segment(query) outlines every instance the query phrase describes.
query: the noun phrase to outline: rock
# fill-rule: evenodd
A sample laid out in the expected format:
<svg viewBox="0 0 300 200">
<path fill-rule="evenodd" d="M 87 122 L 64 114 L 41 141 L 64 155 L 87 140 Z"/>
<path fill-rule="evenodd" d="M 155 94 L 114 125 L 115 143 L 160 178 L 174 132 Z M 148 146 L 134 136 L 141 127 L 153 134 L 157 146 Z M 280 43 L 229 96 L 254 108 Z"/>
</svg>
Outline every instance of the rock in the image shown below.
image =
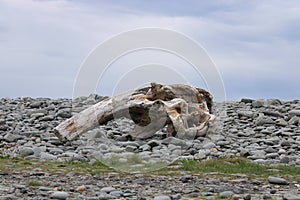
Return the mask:
<svg viewBox="0 0 300 200">
<path fill-rule="evenodd" d="M 41 152 L 40 155 L 40 159 L 45 160 L 57 160 L 57 157 L 48 153 L 44 152 Z"/>
<path fill-rule="evenodd" d="M 289 146 L 291 145 L 289 141 L 287 140 L 283 140 L 280 144 L 282 147 Z"/>
<path fill-rule="evenodd" d="M 275 122 L 269 117 L 264 116 L 260 115 L 262 116 L 257 117 L 255 121 L 255 125 L 258 126 L 264 125 L 267 124 L 274 124 Z"/>
<path fill-rule="evenodd" d="M 19 149 L 19 153 L 21 157 L 24 157 L 29 156 L 34 154 L 34 152 L 32 148 L 28 147 L 22 147 Z"/>
<path fill-rule="evenodd" d="M 110 187 L 105 187 L 100 190 L 102 192 L 109 193 L 113 191 L 115 191 L 117 190 L 113 187 L 112 187 L 108 186 Z"/>
<path fill-rule="evenodd" d="M 35 156 L 40 157 L 41 152 L 45 152 L 46 151 L 46 147 L 45 146 L 42 146 L 38 147 L 34 147 L 33 150 Z"/>
<path fill-rule="evenodd" d="M 109 194 L 115 197 L 119 197 L 123 196 L 123 192 L 118 190 L 116 190 L 109 193 Z"/>
<path fill-rule="evenodd" d="M 182 195 L 181 197 L 181 194 L 174 194 L 176 195 L 171 195 L 171 199 L 173 200 L 177 200 L 181 199 Z"/>
<path fill-rule="evenodd" d="M 274 106 L 277 106 L 282 105 L 282 102 L 278 99 L 267 99 L 267 101 L 265 102 L 267 106 L 272 106 L 270 105 Z"/>
<path fill-rule="evenodd" d="M 241 102 L 246 103 L 252 103 L 254 100 L 246 98 L 242 98 L 241 101 Z"/>
<path fill-rule="evenodd" d="M 163 139 L 161 143 L 164 144 L 169 145 L 167 144 L 172 144 L 177 146 L 186 147 L 187 145 L 187 144 L 184 140 L 173 137 L 169 137 L 164 139 Z"/>
<path fill-rule="evenodd" d="M 57 191 L 51 194 L 51 198 L 54 199 L 64 200 L 68 198 L 69 194 L 67 192 Z"/>
<path fill-rule="evenodd" d="M 233 200 L 240 200 L 241 198 L 241 196 L 236 194 L 235 194 L 230 198 Z"/>
<path fill-rule="evenodd" d="M 259 157 L 260 158 L 264 158 L 266 154 L 267 153 L 263 150 L 254 150 L 250 152 L 251 156 Z"/>
<path fill-rule="evenodd" d="M 250 154 L 249 150 L 245 149 L 241 149 L 240 152 L 240 156 L 245 157 L 251 156 L 250 155 Z"/>
<path fill-rule="evenodd" d="M 50 115 L 42 117 L 38 120 L 43 121 L 51 121 L 55 119 L 55 116 L 53 115 Z"/>
<path fill-rule="evenodd" d="M 251 194 L 245 194 L 244 196 L 244 200 L 251 200 Z"/>
<path fill-rule="evenodd" d="M 245 116 L 244 117 L 252 118 L 254 114 L 252 111 L 240 109 L 236 111 L 238 112 L 237 113 L 239 117 Z"/>
<path fill-rule="evenodd" d="M 6 195 L 2 196 L 1 194 L 0 199 L 1 200 L 15 200 L 20 199 L 13 194 L 9 194 L 11 195 Z"/>
<path fill-rule="evenodd" d="M 283 196 L 283 200 L 300 200 L 300 195 L 296 195 L 289 193 L 285 193 Z"/>
<path fill-rule="evenodd" d="M 262 99 L 258 99 L 260 100 L 256 100 L 252 102 L 252 107 L 254 108 L 258 108 L 263 107 L 264 103 L 264 100 Z"/>
<path fill-rule="evenodd" d="M 68 118 L 72 117 L 72 115 L 71 110 L 59 110 L 56 115 L 57 116 L 63 118 Z"/>
<path fill-rule="evenodd" d="M 155 195 L 154 200 L 170 200 L 172 199 L 168 196 L 156 196 Z"/>
<path fill-rule="evenodd" d="M 297 125 L 299 122 L 299 117 L 295 116 L 293 116 L 288 122 L 288 124 L 293 125 Z"/>
<path fill-rule="evenodd" d="M 40 186 L 38 189 L 41 191 L 51 191 L 51 188 L 43 186 Z"/>
<path fill-rule="evenodd" d="M 24 137 L 19 136 L 21 135 L 16 135 L 11 133 L 7 133 L 4 137 L 3 139 L 7 142 L 11 142 L 9 143 L 14 142 L 15 142 L 23 138 Z"/>
<path fill-rule="evenodd" d="M 266 154 L 266 158 L 273 159 L 279 157 L 279 154 L 277 153 L 268 153 L 270 154 Z"/>
<path fill-rule="evenodd" d="M 288 125 L 288 121 L 287 123 L 284 119 L 278 119 L 274 122 L 278 125 L 281 126 L 287 126 Z"/>
<path fill-rule="evenodd" d="M 280 113 L 275 111 L 265 110 L 263 111 L 262 111 L 265 115 L 277 117 L 279 117 L 283 118 L 284 116 Z"/>
<path fill-rule="evenodd" d="M 272 184 L 285 185 L 286 185 L 289 183 L 283 178 L 276 177 L 270 176 L 268 178 L 268 182 Z"/>
<path fill-rule="evenodd" d="M 81 192 L 86 190 L 86 187 L 83 185 L 79 186 L 76 188 L 77 193 L 78 192 Z"/>
<path fill-rule="evenodd" d="M 278 154 L 286 154 L 286 150 L 284 149 L 279 149 Z"/>
<path fill-rule="evenodd" d="M 152 148 L 160 145 L 160 142 L 156 140 L 152 140 L 148 142 L 147 145 L 148 145 Z"/>
<path fill-rule="evenodd" d="M 266 200 L 271 200 L 272 198 L 270 194 L 263 194 L 263 199 Z"/>
<path fill-rule="evenodd" d="M 270 194 L 274 194 L 278 191 L 275 189 L 271 189 L 270 192 Z"/>
<path fill-rule="evenodd" d="M 215 147 L 216 146 L 215 143 L 211 142 L 209 142 L 203 145 L 204 150 L 205 149 L 211 149 Z"/>
<path fill-rule="evenodd" d="M 231 191 L 224 191 L 220 193 L 219 196 L 221 198 L 228 198 L 233 196 L 235 194 Z"/>
<path fill-rule="evenodd" d="M 280 163 L 288 164 L 290 161 L 289 157 L 285 156 L 286 157 L 282 157 L 280 160 Z"/>
<path fill-rule="evenodd" d="M 296 110 L 292 110 L 288 113 L 292 116 L 298 116 L 299 118 L 300 114 L 300 109 L 298 110 L 294 109 Z"/>
<path fill-rule="evenodd" d="M 41 101 L 36 101 L 38 102 L 34 102 L 30 104 L 30 107 L 33 108 L 40 108 L 42 106 L 43 102 Z"/>
</svg>

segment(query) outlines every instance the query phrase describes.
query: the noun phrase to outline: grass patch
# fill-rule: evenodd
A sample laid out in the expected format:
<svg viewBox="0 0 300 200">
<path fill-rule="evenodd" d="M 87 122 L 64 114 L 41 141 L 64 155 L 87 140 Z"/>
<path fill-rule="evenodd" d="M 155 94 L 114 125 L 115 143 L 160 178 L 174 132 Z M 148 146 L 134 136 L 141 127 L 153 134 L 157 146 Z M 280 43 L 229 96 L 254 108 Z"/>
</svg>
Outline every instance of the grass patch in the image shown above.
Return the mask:
<svg viewBox="0 0 300 200">
<path fill-rule="evenodd" d="M 12 158 L 5 156 L 0 156 L 0 171 L 3 171 L 9 173 L 21 172 L 28 173 L 37 169 L 39 169 L 44 172 L 53 173 L 59 173 L 66 174 L 70 172 L 76 173 L 79 174 L 100 174 L 100 173 L 112 171 L 112 169 L 111 169 L 100 162 L 98 161 L 93 165 L 88 164 L 90 163 L 76 162 L 56 162 L 46 161 L 32 160 L 28 160 L 21 158 Z"/>
<path fill-rule="evenodd" d="M 168 166 L 166 163 L 144 163 L 139 157 L 128 157 L 126 162 L 122 163 L 118 156 L 106 161 L 106 164 L 113 167 L 114 169 L 108 167 L 99 161 L 97 161 L 92 165 L 85 162 L 57 162 L 33 160 L 27 160 L 20 158 L 12 158 L 0 155 L 0 171 L 8 173 L 22 173 L 27 174 L 38 169 L 38 170 L 52 174 L 65 174 L 70 173 L 92 175 L 115 171 L 130 172 L 138 171 L 151 175 L 180 176 L 184 171 L 194 175 L 201 176 L 207 173 L 215 172 L 219 176 L 230 176 L 236 174 L 242 174 L 246 175 L 250 178 L 257 177 L 265 178 L 269 176 L 277 176 L 284 177 L 291 181 L 296 181 L 300 182 L 300 167 L 288 166 L 280 165 L 276 166 L 260 165 L 249 162 L 247 159 L 238 157 L 239 158 L 223 158 L 204 161 L 187 160 L 181 161 L 177 161 Z M 38 186 L 34 183 L 27 183 L 33 186 Z M 179 166 L 179 168 L 172 168 L 172 166 Z"/>
<path fill-rule="evenodd" d="M 114 156 L 108 159 L 103 160 L 103 161 L 107 166 L 111 166 L 114 169 L 122 172 L 133 173 L 143 173 L 155 171 L 163 168 L 169 165 L 171 163 L 161 162 L 150 162 L 141 158 L 139 155 L 133 154 L 135 155 L 130 155 L 126 157 Z"/>
<path fill-rule="evenodd" d="M 300 179 L 300 167 L 288 166 L 280 165 L 276 166 L 262 165 L 252 163 L 248 160 L 244 158 L 236 157 L 238 158 L 224 158 L 216 159 L 205 161 L 186 160 L 182 161 L 184 171 L 199 172 L 207 173 L 212 172 L 216 172 L 224 174 L 243 174 L 251 176 L 251 175 L 264 176 L 276 175 L 281 176 L 293 176 L 293 178 Z"/>
<path fill-rule="evenodd" d="M 43 184 L 39 182 L 35 181 L 30 181 L 29 183 L 28 181 L 28 186 L 38 187 L 39 186 L 43 186 Z"/>
</svg>

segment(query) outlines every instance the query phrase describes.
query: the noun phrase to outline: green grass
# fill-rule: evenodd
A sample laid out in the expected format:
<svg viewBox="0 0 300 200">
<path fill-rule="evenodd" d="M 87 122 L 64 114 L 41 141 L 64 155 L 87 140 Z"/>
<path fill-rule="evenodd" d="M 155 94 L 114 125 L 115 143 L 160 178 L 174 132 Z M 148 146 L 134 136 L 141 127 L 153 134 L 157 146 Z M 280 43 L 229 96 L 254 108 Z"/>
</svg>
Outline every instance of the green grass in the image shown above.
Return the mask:
<svg viewBox="0 0 300 200">
<path fill-rule="evenodd" d="M 243 174 L 250 178 L 256 177 L 261 178 L 265 178 L 269 176 L 278 176 L 286 178 L 291 181 L 296 181 L 300 182 L 300 166 L 295 167 L 293 166 L 283 166 L 285 165 L 274 166 L 260 165 L 249 162 L 246 158 L 228 158 L 216 159 L 205 161 L 198 161 L 190 160 L 178 161 L 168 166 L 163 163 L 153 163 L 149 166 L 145 165 L 143 170 L 143 167 L 135 169 L 150 175 L 179 176 L 183 171 L 188 172 L 193 175 L 202 176 L 208 173 L 213 173 L 217 176 L 229 177 L 236 174 Z M 93 165 L 83 162 L 56 162 L 32 160 L 27 160 L 19 158 L 12 158 L 0 156 L 0 170 L 9 173 L 14 173 L 16 172 L 25 174 L 38 169 L 44 172 L 55 174 L 57 173 L 62 174 L 66 174 L 70 172 L 77 174 L 93 175 L 115 171 L 119 171 L 126 172 L 126 169 L 130 169 L 127 172 L 133 172 L 134 168 L 130 168 L 132 164 L 141 164 L 142 161 L 136 157 L 128 158 L 128 162 L 124 163 L 118 162 L 118 158 L 113 158 L 105 163 L 114 168 L 114 169 L 111 168 L 98 161 Z M 183 166 L 180 168 L 171 168 L 176 165 L 177 166 Z M 35 183 L 28 183 L 34 187 Z M 157 169 L 155 172 L 151 171 L 151 169 Z M 145 167 L 149 167 L 146 172 Z M 162 168 L 163 166 L 167 167 Z"/>
<path fill-rule="evenodd" d="M 201 172 L 205 173 L 214 172 L 225 174 L 243 174 L 251 176 L 259 176 L 263 177 L 270 176 L 283 176 L 287 177 L 290 176 L 296 179 L 296 180 L 300 180 L 300 167 L 289 166 L 281 165 L 274 166 L 264 165 L 255 164 L 244 158 L 236 157 L 238 158 L 229 158 L 215 159 L 202 162 L 199 161 L 189 160 L 182 161 L 184 171 Z"/>
<path fill-rule="evenodd" d="M 106 166 L 99 161 L 98 161 L 93 165 L 88 164 L 90 163 L 78 162 L 52 162 L 48 161 L 28 160 L 20 158 L 10 158 L 6 156 L 0 156 L 0 171 L 3 171 L 8 173 L 21 172 L 27 173 L 38 168 L 39 169 L 44 172 L 53 173 L 61 173 L 66 174 L 70 172 L 80 174 L 100 174 L 100 173 L 112 171 L 112 169 Z"/>
<path fill-rule="evenodd" d="M 102 161 L 106 164 L 104 165 L 110 166 L 114 169 L 122 172 L 131 173 L 144 173 L 156 171 L 165 167 L 169 165 L 170 163 L 163 162 L 159 162 L 151 163 L 144 160 L 138 155 L 131 155 L 126 157 L 126 162 L 124 162 L 120 161 L 121 158 L 125 158 L 124 157 L 116 156 L 114 156 L 108 159 Z"/>
<path fill-rule="evenodd" d="M 28 181 L 28 186 L 39 187 L 37 186 L 41 186 L 45 185 L 41 183 L 36 181 L 30 181 L 29 183 Z"/>
</svg>

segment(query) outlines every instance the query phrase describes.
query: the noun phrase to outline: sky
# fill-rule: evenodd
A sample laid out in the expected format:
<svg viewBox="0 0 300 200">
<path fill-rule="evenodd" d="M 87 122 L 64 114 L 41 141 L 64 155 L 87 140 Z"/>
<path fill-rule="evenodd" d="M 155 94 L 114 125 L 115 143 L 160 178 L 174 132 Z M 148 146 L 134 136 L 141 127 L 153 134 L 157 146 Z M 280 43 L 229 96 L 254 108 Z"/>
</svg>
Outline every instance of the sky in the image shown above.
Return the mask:
<svg viewBox="0 0 300 200">
<path fill-rule="evenodd" d="M 117 0 L 113 1 L 95 0 L 0 0 L 0 93 L 0 97 L 47 97 L 56 98 L 73 96 L 74 83 L 82 65 L 94 49 L 102 43 L 119 34 L 128 31 L 148 27 L 154 27 L 176 31 L 191 38 L 203 47 L 217 68 L 223 81 L 227 100 L 239 100 L 243 98 L 259 99 L 278 98 L 284 100 L 300 99 L 300 1 L 292 0 L 219 0 L 209 1 L 189 0 L 185 1 L 173 0 L 155 0 L 151 1 L 139 0 Z M 146 52 L 129 55 L 127 59 L 119 59 L 110 70 L 111 74 L 107 73 L 105 80 L 106 87 L 95 86 L 95 91 L 101 95 L 111 95 L 116 83 L 114 79 L 119 80 L 123 77 L 123 82 L 131 80 L 140 73 L 147 74 L 150 60 L 146 62 L 146 58 L 152 57 L 160 65 L 152 66 L 153 70 L 158 72 L 162 78 L 168 77 L 167 69 L 185 64 L 176 58 L 164 53 L 157 55 L 157 52 L 145 51 Z M 205 81 L 186 75 L 192 72 L 187 66 L 187 70 L 174 75 L 176 81 L 181 81 L 180 76 L 185 77 L 186 82 L 206 89 Z M 136 67 L 134 60 L 138 60 L 141 67 L 129 76 L 124 78 L 125 72 L 119 70 L 122 65 Z M 162 60 L 156 60 L 156 55 Z"/>
</svg>

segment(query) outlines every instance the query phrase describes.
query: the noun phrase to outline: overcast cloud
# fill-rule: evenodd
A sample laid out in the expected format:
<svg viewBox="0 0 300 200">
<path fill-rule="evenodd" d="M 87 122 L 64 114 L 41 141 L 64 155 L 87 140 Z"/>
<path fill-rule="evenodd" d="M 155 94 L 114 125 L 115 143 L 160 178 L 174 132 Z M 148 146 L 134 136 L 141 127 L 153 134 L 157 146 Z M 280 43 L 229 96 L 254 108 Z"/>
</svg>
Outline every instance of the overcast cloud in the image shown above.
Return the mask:
<svg viewBox="0 0 300 200">
<path fill-rule="evenodd" d="M 17 97 L 21 96 L 44 97 L 71 97 L 75 78 L 80 66 L 91 51 L 100 43 L 115 35 L 128 30 L 146 27 L 159 27 L 178 31 L 192 38 L 205 48 L 211 58 L 218 67 L 224 82 L 228 100 L 237 100 L 243 97 L 256 98 L 278 98 L 287 100 L 300 99 L 299 87 L 300 83 L 300 2 L 287 0 L 277 1 L 236 1 L 232 0 L 200 1 L 196 0 L 186 1 L 141 1 L 137 0 L 99 1 L 94 0 L 90 1 L 78 0 L 73 1 L 37 0 L 32 1 L 0 0 L 0 67 L 1 71 L 0 80 L 0 97 Z M 197 84 L 197 80 L 189 80 L 193 84 L 201 87 L 202 81 Z M 96 91 L 102 94 L 108 95 L 110 91 Z"/>
</svg>

